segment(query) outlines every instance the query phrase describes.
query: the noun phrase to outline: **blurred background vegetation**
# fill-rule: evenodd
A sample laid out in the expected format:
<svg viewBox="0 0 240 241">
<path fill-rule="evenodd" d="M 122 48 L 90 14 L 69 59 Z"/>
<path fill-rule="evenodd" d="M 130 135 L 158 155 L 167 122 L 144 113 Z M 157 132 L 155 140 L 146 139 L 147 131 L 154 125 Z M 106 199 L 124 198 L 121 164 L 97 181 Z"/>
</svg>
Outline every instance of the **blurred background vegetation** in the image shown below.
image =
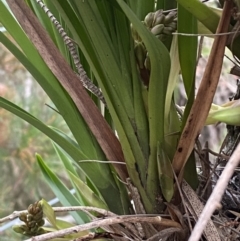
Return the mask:
<svg viewBox="0 0 240 241">
<path fill-rule="evenodd" d="M 54 194 L 44 180 L 34 155 L 37 151 L 48 161 L 48 165 L 59 174 L 59 177 L 68 184 L 65 173 L 61 171 L 61 162 L 59 162 L 50 140 L 36 129 L 29 124 L 21 120 L 4 109 L 0 108 L 0 147 L 1 169 L 0 182 L 0 218 L 10 214 L 15 210 L 23 210 L 27 208 L 29 204 L 34 202 L 43 198 L 47 200 L 54 198 Z M 10 100 L 24 109 L 28 111 L 48 125 L 53 125 L 62 130 L 68 132 L 67 127 L 59 114 L 48 106 L 54 107 L 51 101 L 39 85 L 14 56 L 0 43 L 0 95 Z M 10 240 L 22 240 L 22 236 L 14 233 L 10 227 L 8 230 L 0 233 L 1 241 Z"/>
</svg>

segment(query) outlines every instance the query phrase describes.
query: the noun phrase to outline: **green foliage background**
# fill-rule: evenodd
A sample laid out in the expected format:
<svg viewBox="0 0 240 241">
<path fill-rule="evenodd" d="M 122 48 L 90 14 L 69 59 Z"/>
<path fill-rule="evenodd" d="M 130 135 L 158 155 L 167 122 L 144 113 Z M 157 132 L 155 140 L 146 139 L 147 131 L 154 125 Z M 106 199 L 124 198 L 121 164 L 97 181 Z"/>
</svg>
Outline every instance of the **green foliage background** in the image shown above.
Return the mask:
<svg viewBox="0 0 240 241">
<path fill-rule="evenodd" d="M 90 94 L 85 97 L 91 122 L 86 122 L 86 114 L 79 104 L 80 96 L 74 96 L 76 87 L 69 79 L 70 91 L 63 83 L 61 77 L 56 78 L 45 61 L 41 57 L 23 30 L 12 16 L 4 1 L 0 1 L 1 16 L 0 20 L 15 42 L 0 31 L 0 41 L 17 57 L 33 76 L 51 100 L 45 98 L 40 92 L 36 91 L 36 83 L 32 84 L 27 104 L 24 94 L 29 85 L 22 87 L 19 98 L 14 98 L 10 102 L 8 97 L 0 98 L 0 105 L 29 123 L 20 125 L 26 126 L 24 138 L 19 135 L 14 136 L 14 144 L 10 152 L 4 153 L 6 161 L 13 153 L 17 154 L 13 163 L 21 159 L 21 168 L 29 170 L 28 177 L 23 176 L 25 189 L 20 191 L 28 196 L 27 182 L 34 181 L 40 169 L 50 187 L 65 206 L 86 205 L 105 208 L 119 214 L 129 214 L 131 205 L 125 186 L 117 177 L 119 170 L 127 172 L 133 184 L 138 190 L 144 207 L 147 213 L 160 213 L 166 208 L 163 199 L 170 201 L 174 192 L 171 162 L 176 149 L 179 136 L 194 100 L 195 88 L 195 77 L 197 50 L 197 37 L 178 36 L 178 42 L 170 36 L 164 41 L 159 41 L 141 22 L 146 14 L 159 8 L 166 10 L 177 7 L 176 1 L 142 1 L 137 4 L 135 0 L 84 1 L 72 0 L 67 1 L 45 0 L 45 4 L 49 7 L 69 35 L 76 42 L 77 50 L 86 73 L 101 88 L 109 109 L 103 107 L 95 97 Z M 178 28 L 179 32 L 195 33 L 208 30 L 215 32 L 219 19 L 219 15 L 198 1 L 178 0 Z M 25 1 L 37 17 L 71 68 L 76 71 L 74 64 L 64 43 L 53 25 L 38 4 L 32 0 Z M 148 52 L 151 64 L 151 71 L 148 88 L 143 85 L 135 57 L 135 48 L 131 32 L 130 23 L 135 28 Z M 173 95 L 180 68 L 188 101 L 182 124 L 180 122 L 175 108 Z M 191 165 L 186 165 L 186 173 L 192 175 L 184 178 L 194 187 L 198 185 L 194 155 L 189 158 Z M 94 160 L 106 161 L 110 153 L 116 153 L 115 157 L 123 160 L 122 152 L 127 166 L 117 169 L 115 164 L 102 164 Z M 72 186 L 76 189 L 77 194 L 72 196 L 62 180 L 66 176 L 59 171 L 57 161 L 61 160 Z M 40 138 L 39 132 L 29 127 L 30 123 L 51 139 L 57 155 L 53 154 L 49 141 L 46 137 Z M 89 221 L 84 213 L 73 213 L 76 223 L 83 223 Z M 35 164 L 32 152 L 41 153 L 36 156 L 39 168 L 29 166 L 26 159 Z M 98 121 L 102 120 L 102 112 L 105 119 L 97 132 L 93 132 Z M 31 197 L 38 198 L 44 191 L 37 189 Z M 57 112 L 46 106 L 39 111 L 39 106 L 44 106 L 46 100 Z M 114 150 L 110 137 L 115 144 L 121 143 L 118 150 Z M 53 44 L 49 50 L 49 57 L 57 61 L 50 50 L 55 48 Z M 197 29 L 199 20 L 206 27 Z M 94 102 L 98 108 L 93 114 L 91 107 L 95 107 Z M 6 188 L 5 195 L 12 194 Z M 8 126 L 17 126 L 13 123 L 7 123 Z M 110 145 L 108 150 L 104 144 Z M 103 136 L 97 135 L 102 131 Z M 179 59 L 176 54 L 178 49 Z M 117 132 L 117 137 L 112 134 Z M 238 50 L 234 53 L 238 56 Z M 64 69 L 65 65 L 58 70 Z M 14 93 L 14 97 L 19 97 Z"/>
</svg>

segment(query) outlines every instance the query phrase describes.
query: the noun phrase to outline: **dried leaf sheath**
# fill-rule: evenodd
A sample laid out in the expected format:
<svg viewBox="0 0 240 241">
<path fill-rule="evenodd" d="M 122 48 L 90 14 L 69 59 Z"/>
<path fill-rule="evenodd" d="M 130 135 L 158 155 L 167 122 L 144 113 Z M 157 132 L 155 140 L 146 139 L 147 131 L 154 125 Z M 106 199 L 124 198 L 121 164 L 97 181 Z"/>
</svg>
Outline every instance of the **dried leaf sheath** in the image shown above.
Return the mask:
<svg viewBox="0 0 240 241">
<path fill-rule="evenodd" d="M 177 150 L 174 156 L 173 161 L 173 168 L 177 175 L 183 172 L 186 162 L 195 144 L 195 140 L 200 132 L 200 131 L 204 125 L 212 103 L 213 99 L 218 83 L 219 77 L 221 72 L 222 64 L 226 42 L 228 37 L 227 36 L 216 36 L 214 42 L 201 84 L 189 115 L 185 126 L 178 144 Z M 228 29 L 230 18 L 231 4 L 227 4 L 227 9 L 224 9 L 217 31 L 217 33 L 224 33 L 228 31 Z"/>
</svg>

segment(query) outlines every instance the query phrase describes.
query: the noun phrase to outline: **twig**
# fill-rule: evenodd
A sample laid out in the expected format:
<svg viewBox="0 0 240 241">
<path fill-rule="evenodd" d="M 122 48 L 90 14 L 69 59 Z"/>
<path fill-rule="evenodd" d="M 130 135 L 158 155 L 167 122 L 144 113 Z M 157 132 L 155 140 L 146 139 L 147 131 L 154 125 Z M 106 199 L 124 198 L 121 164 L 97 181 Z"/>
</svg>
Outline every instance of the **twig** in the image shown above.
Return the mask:
<svg viewBox="0 0 240 241">
<path fill-rule="evenodd" d="M 104 217 L 110 217 L 117 216 L 117 214 L 107 210 L 99 208 L 86 206 L 72 206 L 68 207 L 52 207 L 53 211 L 56 212 L 69 212 L 76 211 L 91 212 L 95 212 L 103 216 Z M 23 211 L 15 211 L 11 214 L 5 217 L 0 219 L 0 223 L 4 223 L 5 222 L 10 221 L 17 218 L 23 213 L 27 213 L 29 211 L 25 210 L 21 210 Z M 140 217 L 155 217 L 159 216 L 159 214 L 137 214 L 133 216 L 135 216 Z M 161 215 L 163 217 L 169 217 L 169 215 Z M 129 215 L 125 215 L 125 216 L 129 216 Z M 132 216 L 134 215 L 130 215 L 131 216 Z"/>
<path fill-rule="evenodd" d="M 74 206 L 72 206 L 70 207 L 53 207 L 54 212 L 60 212 L 73 211 L 77 211 L 90 212 L 88 211 L 96 212 L 99 214 L 100 214 L 105 217 L 108 217 L 115 216 L 117 215 L 107 210 L 93 207 Z M 17 218 L 23 213 L 27 213 L 29 211 L 25 210 L 21 210 L 23 211 L 15 211 L 11 214 L 5 217 L 0 219 L 0 223 L 4 223 L 5 222 L 10 221 Z"/>
<path fill-rule="evenodd" d="M 23 210 L 25 211 L 15 211 L 11 214 L 5 217 L 0 219 L 0 223 L 4 223 L 15 219 L 19 217 L 21 213 L 27 213 L 27 210 Z"/>
<path fill-rule="evenodd" d="M 104 163 L 109 164 L 116 164 L 125 165 L 127 164 L 123 162 L 113 161 L 108 161 L 94 160 L 81 160 L 77 162 L 81 163 L 92 162 L 106 164 Z"/>
<path fill-rule="evenodd" d="M 131 195 L 135 208 L 137 214 L 146 214 L 146 212 L 142 203 L 140 195 L 137 188 L 132 184 L 130 178 L 128 178 L 127 181 L 127 186 Z M 137 228 L 139 233 L 141 237 L 148 236 L 149 232 L 152 233 L 157 233 L 156 229 L 151 225 L 146 223 L 146 224 L 135 223 L 136 227 Z"/>
<path fill-rule="evenodd" d="M 232 31 L 230 32 L 221 33 L 207 34 L 196 34 L 184 33 L 176 32 L 172 33 L 172 35 L 176 35 L 185 36 L 192 37 L 197 36 L 210 37 L 221 36 L 232 35 L 236 34 L 236 31 Z M 240 32 L 239 30 L 238 32 Z"/>
<path fill-rule="evenodd" d="M 165 229 L 159 232 L 148 239 L 146 240 L 149 241 L 164 240 L 162 239 L 168 237 L 174 233 L 178 233 L 182 232 L 182 230 L 177 228 L 167 228 L 169 229 Z"/>
<path fill-rule="evenodd" d="M 228 227 L 224 226 L 224 225 L 223 221 L 220 221 L 220 219 L 215 216 L 213 217 L 219 221 L 214 220 L 213 221 L 214 223 L 219 225 L 220 227 L 222 224 L 223 227 L 229 229 L 233 232 L 240 236 L 240 232 L 239 232 L 235 229 L 231 227 L 227 226 Z"/>
<path fill-rule="evenodd" d="M 158 224 L 166 227 L 170 227 L 181 228 L 180 224 L 174 221 L 168 219 L 164 219 L 159 216 L 155 217 L 139 217 L 134 215 L 131 215 L 127 216 L 119 216 L 107 218 L 105 219 L 95 220 L 89 223 L 80 225 L 73 227 L 53 232 L 30 238 L 31 241 L 44 241 L 49 240 L 55 238 L 62 237 L 70 234 L 77 233 L 82 231 L 91 229 L 104 226 L 107 226 L 119 223 L 130 222 L 134 223 L 137 222 L 145 222 L 154 224 Z"/>
<path fill-rule="evenodd" d="M 211 153 L 213 155 L 221 158 L 224 159 L 228 160 L 230 157 L 227 155 L 226 155 L 219 153 L 215 152 L 208 148 L 205 148 L 203 149 L 202 150 L 203 153 L 205 151 Z"/>
<path fill-rule="evenodd" d="M 233 173 L 235 168 L 238 164 L 240 160 L 240 144 L 239 144 L 231 157 L 227 163 L 227 164 L 220 177 L 213 191 L 204 208 L 202 213 L 199 218 L 198 222 L 197 222 L 191 235 L 189 241 L 198 241 L 200 238 L 205 227 L 206 227 L 208 220 L 210 220 L 211 216 L 215 210 L 219 207 L 220 203 L 221 200 L 230 179 Z"/>
<path fill-rule="evenodd" d="M 237 65 L 237 63 L 236 63 L 229 57 L 225 54 L 225 57 L 231 62 L 235 65 Z"/>
<path fill-rule="evenodd" d="M 198 50 L 197 57 L 197 61 L 196 66 L 198 66 L 199 61 L 202 56 L 202 50 L 203 46 L 204 36 L 201 36 L 200 38 Z"/>
<path fill-rule="evenodd" d="M 175 182 L 176 180 L 177 189 L 178 187 L 179 194 L 181 198 L 184 210 L 186 214 L 187 219 L 189 227 L 189 230 L 192 231 L 192 227 L 190 219 L 188 210 L 186 206 L 185 200 L 180 186 L 178 179 L 173 169 L 173 168 L 172 166 L 172 171 L 174 176 Z"/>
<path fill-rule="evenodd" d="M 217 170 L 221 170 L 225 169 L 225 166 L 220 166 L 215 169 L 215 170 L 219 171 Z M 240 168 L 235 168 L 235 171 L 238 172 L 240 171 Z M 228 160 L 230 158 L 229 156 Z"/>
<path fill-rule="evenodd" d="M 57 113 L 61 115 L 61 113 L 55 108 L 46 103 L 45 104 L 45 105 Z"/>
<path fill-rule="evenodd" d="M 140 195 L 137 188 L 132 184 L 130 178 L 128 178 L 127 181 L 127 186 L 131 195 L 131 197 L 134 203 L 135 209 L 137 214 L 146 214 L 146 212 L 142 203 Z"/>
</svg>

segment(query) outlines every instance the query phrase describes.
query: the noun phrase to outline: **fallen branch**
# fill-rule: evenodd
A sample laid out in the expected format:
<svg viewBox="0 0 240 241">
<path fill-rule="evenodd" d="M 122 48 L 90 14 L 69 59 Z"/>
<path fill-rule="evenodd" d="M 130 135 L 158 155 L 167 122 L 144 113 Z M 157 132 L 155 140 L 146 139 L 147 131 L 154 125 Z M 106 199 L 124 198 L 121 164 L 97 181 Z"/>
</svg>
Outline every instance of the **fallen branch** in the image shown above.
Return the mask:
<svg viewBox="0 0 240 241">
<path fill-rule="evenodd" d="M 107 210 L 93 207 L 77 206 L 72 206 L 70 207 L 53 207 L 53 211 L 56 212 L 60 212 L 77 211 L 82 211 L 88 214 L 92 211 L 93 212 L 97 212 L 97 213 L 102 215 L 104 217 L 108 217 L 115 216 L 117 215 Z M 9 221 L 13 220 L 17 218 L 22 214 L 24 213 L 28 213 L 28 211 L 27 210 L 23 210 L 21 211 L 15 211 L 11 214 L 5 217 L 0 219 L 0 223 L 8 222 Z"/>
<path fill-rule="evenodd" d="M 213 191 L 204 208 L 195 227 L 194 228 L 189 240 L 190 241 L 198 241 L 200 238 L 202 234 L 204 229 L 211 218 L 211 216 L 216 209 L 220 207 L 220 203 L 223 195 L 227 187 L 229 181 L 233 174 L 235 169 L 239 163 L 240 159 L 240 144 L 239 144 L 231 157 L 227 163 L 227 164 L 220 177 Z"/>
<path fill-rule="evenodd" d="M 178 223 L 169 219 L 165 219 L 160 217 L 161 216 L 151 217 L 144 217 L 141 215 L 127 215 L 125 216 L 116 216 L 103 219 L 100 219 L 92 221 L 92 222 L 65 229 L 45 234 L 38 236 L 33 237 L 28 241 L 43 241 L 50 240 L 54 238 L 64 237 L 65 235 L 74 234 L 75 234 L 82 231 L 89 230 L 95 228 L 112 225 L 120 223 L 137 223 L 135 222 L 141 223 L 145 222 L 153 224 L 157 224 L 166 227 L 177 228 L 181 229 L 181 225 Z"/>
</svg>

